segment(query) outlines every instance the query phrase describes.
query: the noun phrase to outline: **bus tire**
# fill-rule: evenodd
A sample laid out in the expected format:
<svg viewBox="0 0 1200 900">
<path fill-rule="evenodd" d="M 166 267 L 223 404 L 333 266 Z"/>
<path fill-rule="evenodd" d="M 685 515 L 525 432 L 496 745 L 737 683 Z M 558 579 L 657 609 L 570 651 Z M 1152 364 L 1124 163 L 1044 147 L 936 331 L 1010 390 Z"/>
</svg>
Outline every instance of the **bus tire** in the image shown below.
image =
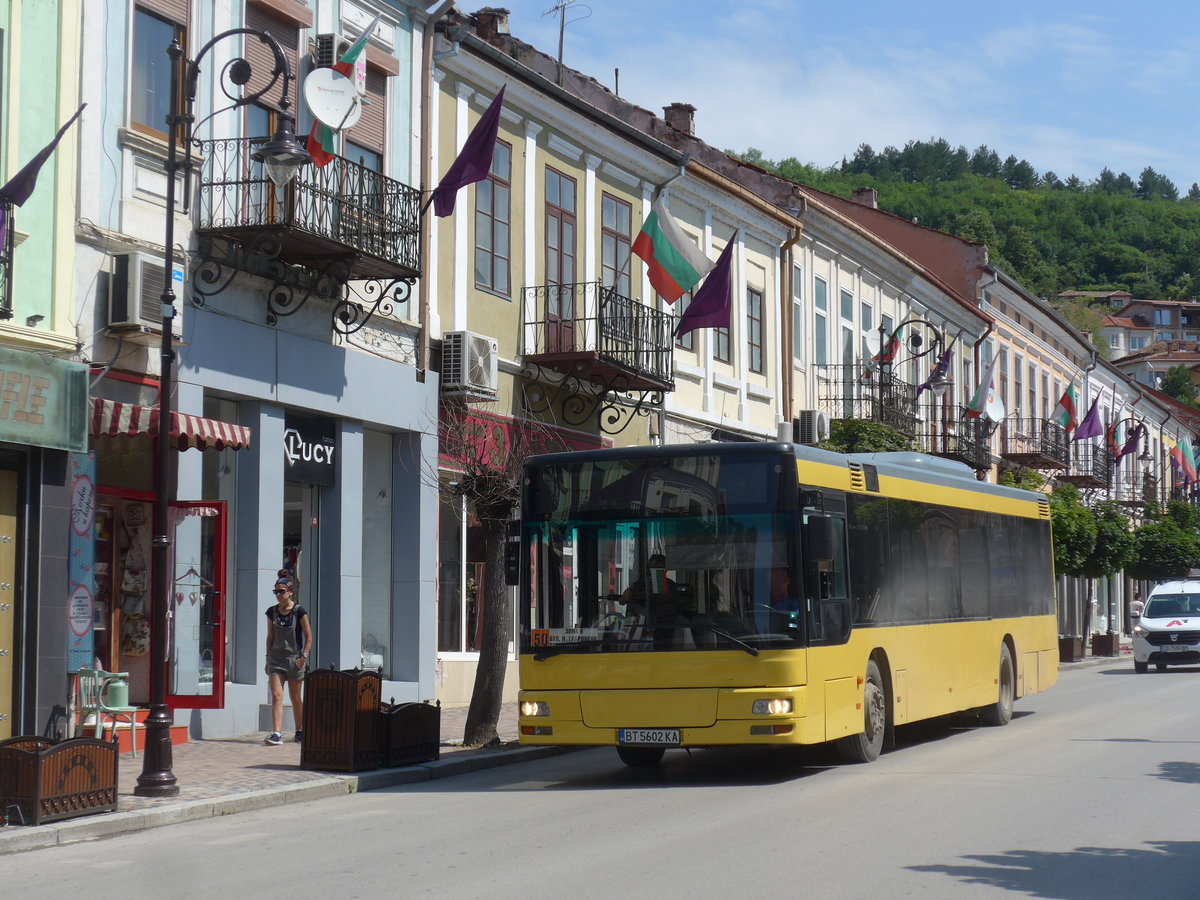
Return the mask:
<svg viewBox="0 0 1200 900">
<path fill-rule="evenodd" d="M 658 765 L 665 753 L 665 748 L 647 747 L 623 747 L 617 747 L 617 753 L 622 762 L 631 767 L 652 767 Z"/>
<path fill-rule="evenodd" d="M 1011 720 L 1015 695 L 1015 672 L 1011 652 L 1007 644 L 1001 643 L 998 679 L 998 694 L 996 703 L 981 708 L 980 713 L 983 724 L 990 726 L 1004 726 Z"/>
<path fill-rule="evenodd" d="M 836 746 L 840 756 L 846 761 L 854 763 L 865 763 L 875 761 L 881 754 L 887 730 L 887 694 L 881 672 L 874 659 L 868 661 L 864 683 L 864 732 L 836 740 Z"/>
</svg>

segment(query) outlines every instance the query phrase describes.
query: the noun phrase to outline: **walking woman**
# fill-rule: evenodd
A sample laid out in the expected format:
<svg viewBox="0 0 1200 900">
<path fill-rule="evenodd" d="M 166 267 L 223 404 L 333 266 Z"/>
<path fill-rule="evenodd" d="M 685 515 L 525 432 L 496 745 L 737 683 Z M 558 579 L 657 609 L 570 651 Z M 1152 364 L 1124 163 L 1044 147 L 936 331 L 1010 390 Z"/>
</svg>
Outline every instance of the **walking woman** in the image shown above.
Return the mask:
<svg viewBox="0 0 1200 900">
<path fill-rule="evenodd" d="M 276 580 L 273 591 L 276 601 L 265 613 L 268 619 L 265 671 L 269 678 L 272 706 L 273 731 L 265 740 L 266 744 L 277 745 L 282 743 L 283 684 L 286 679 L 291 698 L 296 728 L 294 739 L 296 743 L 302 742 L 303 712 L 302 687 L 312 640 L 311 624 L 307 611 L 296 603 L 293 582 L 287 577 Z"/>
</svg>

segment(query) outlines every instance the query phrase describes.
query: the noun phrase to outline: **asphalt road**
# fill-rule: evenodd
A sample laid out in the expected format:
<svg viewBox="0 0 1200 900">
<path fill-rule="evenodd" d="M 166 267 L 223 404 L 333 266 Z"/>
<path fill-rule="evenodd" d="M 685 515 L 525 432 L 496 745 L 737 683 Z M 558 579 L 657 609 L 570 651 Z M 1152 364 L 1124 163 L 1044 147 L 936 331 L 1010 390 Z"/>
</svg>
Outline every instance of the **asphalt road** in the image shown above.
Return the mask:
<svg viewBox="0 0 1200 900">
<path fill-rule="evenodd" d="M 678 897 L 933 898 L 1011 897 L 1068 898 L 1200 898 L 1200 667 L 1137 676 L 1126 660 L 1064 672 L 1053 690 L 1018 702 L 1013 723 L 999 730 L 946 722 L 902 729 L 898 748 L 869 766 L 840 765 L 828 752 L 671 751 L 657 770 L 628 770 L 610 750 L 592 750 L 426 783 L 161 828 L 138 834 L 17 854 L 0 860 L 0 893 L 10 897 L 339 898 L 379 897 L 596 898 Z"/>
</svg>

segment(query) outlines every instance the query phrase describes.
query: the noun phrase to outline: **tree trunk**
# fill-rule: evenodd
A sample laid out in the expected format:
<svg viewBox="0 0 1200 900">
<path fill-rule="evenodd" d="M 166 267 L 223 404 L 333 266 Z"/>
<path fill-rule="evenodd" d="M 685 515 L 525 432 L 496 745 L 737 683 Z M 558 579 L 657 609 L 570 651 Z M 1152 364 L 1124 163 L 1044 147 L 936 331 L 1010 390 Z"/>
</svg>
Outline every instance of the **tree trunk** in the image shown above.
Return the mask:
<svg viewBox="0 0 1200 900">
<path fill-rule="evenodd" d="M 506 522 L 482 518 L 480 524 L 484 531 L 485 575 L 481 589 L 485 598 L 482 636 L 474 686 L 464 731 L 464 746 L 475 747 L 498 742 L 497 724 L 501 708 L 510 637 L 512 614 L 509 589 L 505 583 L 504 557 Z"/>
</svg>

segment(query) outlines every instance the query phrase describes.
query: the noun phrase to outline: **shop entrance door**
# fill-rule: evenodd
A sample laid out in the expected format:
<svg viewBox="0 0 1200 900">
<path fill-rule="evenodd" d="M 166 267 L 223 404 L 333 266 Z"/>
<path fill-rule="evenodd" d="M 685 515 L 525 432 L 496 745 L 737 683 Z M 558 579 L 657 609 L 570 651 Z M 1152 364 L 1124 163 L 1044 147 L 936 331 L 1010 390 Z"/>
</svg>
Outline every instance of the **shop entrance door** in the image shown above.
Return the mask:
<svg viewBox="0 0 1200 900">
<path fill-rule="evenodd" d="M 296 583 L 296 602 L 305 608 L 309 616 L 313 634 L 313 643 L 309 653 L 310 667 L 316 668 L 319 660 L 324 663 L 318 655 L 320 643 L 319 550 L 320 516 L 320 485 L 285 481 L 284 540 L 282 569 L 286 569 Z"/>
<path fill-rule="evenodd" d="M 170 565 L 170 622 L 167 703 L 173 708 L 223 708 L 225 640 L 226 504 L 222 501 L 170 502 L 168 525 L 172 540 Z"/>
<path fill-rule="evenodd" d="M 0 470 L 0 740 L 13 736 L 14 699 L 13 694 L 13 675 L 15 656 L 15 599 L 18 481 L 16 471 Z"/>
</svg>

